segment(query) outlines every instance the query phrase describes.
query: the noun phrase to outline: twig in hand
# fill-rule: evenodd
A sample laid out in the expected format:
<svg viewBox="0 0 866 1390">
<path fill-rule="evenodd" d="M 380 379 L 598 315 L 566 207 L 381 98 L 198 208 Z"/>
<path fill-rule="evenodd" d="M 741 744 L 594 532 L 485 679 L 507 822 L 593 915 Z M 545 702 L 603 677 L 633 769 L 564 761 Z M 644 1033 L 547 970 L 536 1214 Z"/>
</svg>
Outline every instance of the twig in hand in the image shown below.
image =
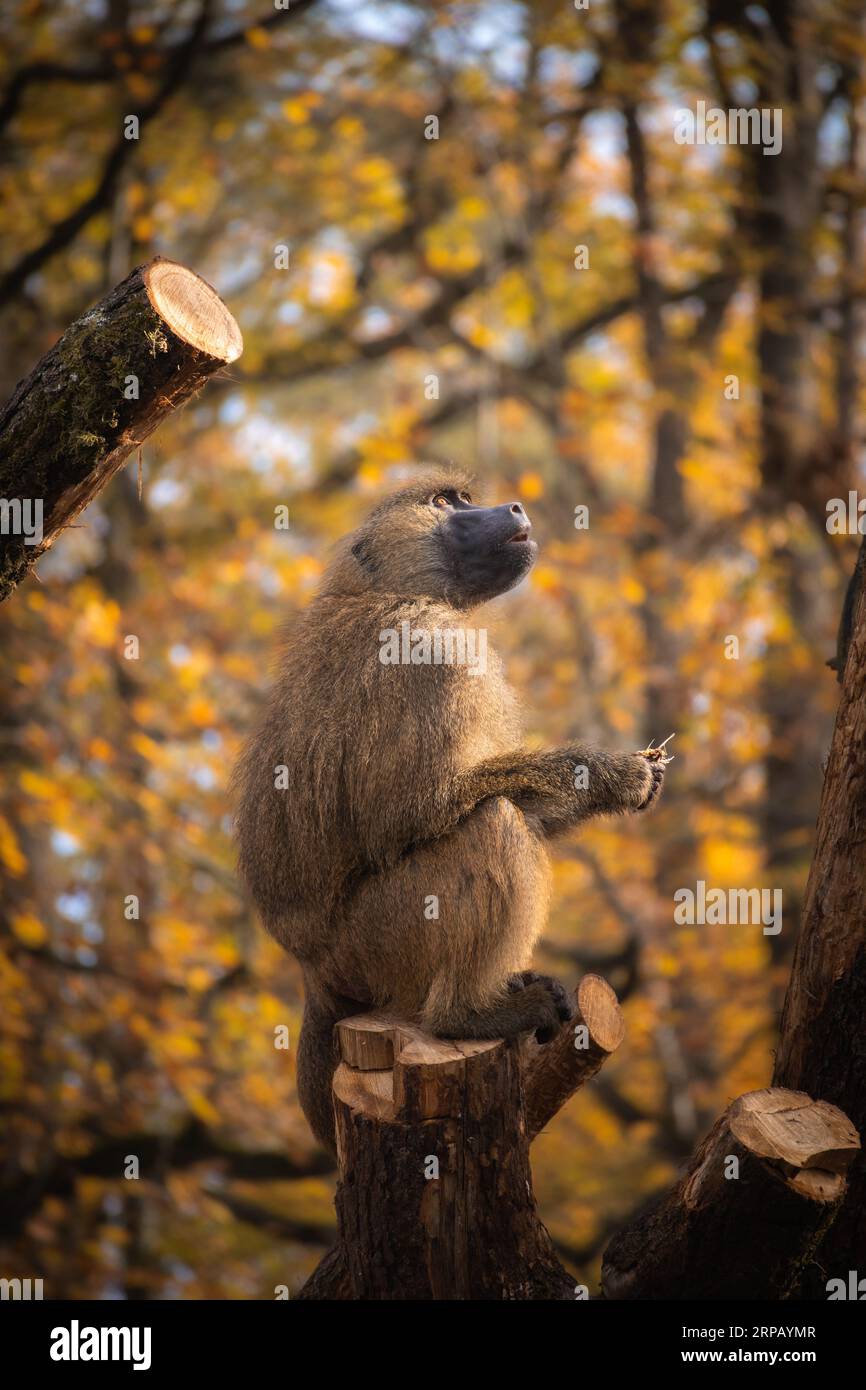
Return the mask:
<svg viewBox="0 0 866 1390">
<path fill-rule="evenodd" d="M 656 741 L 652 740 L 647 748 L 638 751 L 639 755 L 643 756 L 649 760 L 655 762 L 661 762 L 666 765 L 673 760 L 674 755 L 666 753 L 666 746 L 675 735 L 673 732 L 659 745 L 654 747 Z"/>
</svg>

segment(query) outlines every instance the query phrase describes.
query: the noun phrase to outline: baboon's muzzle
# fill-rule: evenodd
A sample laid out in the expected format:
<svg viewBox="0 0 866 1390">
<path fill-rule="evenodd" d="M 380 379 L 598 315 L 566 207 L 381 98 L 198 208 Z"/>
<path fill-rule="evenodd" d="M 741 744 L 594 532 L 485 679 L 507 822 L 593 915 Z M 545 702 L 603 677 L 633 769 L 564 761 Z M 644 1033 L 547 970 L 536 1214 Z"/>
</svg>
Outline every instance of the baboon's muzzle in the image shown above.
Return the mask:
<svg viewBox="0 0 866 1390">
<path fill-rule="evenodd" d="M 492 507 L 465 506 L 451 513 L 444 525 L 445 542 L 460 594 L 467 601 L 476 601 L 502 593 L 514 586 L 531 568 L 537 553 L 537 545 L 531 538 L 531 523 L 521 504 L 516 502 Z"/>
</svg>

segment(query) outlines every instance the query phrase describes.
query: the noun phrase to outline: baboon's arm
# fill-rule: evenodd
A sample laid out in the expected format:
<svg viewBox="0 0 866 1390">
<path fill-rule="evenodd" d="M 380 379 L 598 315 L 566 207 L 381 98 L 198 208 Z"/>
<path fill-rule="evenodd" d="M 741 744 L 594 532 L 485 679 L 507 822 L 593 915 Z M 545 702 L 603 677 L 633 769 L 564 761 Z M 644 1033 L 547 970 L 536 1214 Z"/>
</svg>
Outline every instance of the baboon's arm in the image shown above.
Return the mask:
<svg viewBox="0 0 866 1390">
<path fill-rule="evenodd" d="M 663 764 L 651 762 L 640 754 L 607 753 L 581 744 L 558 750 L 534 752 L 519 750 L 487 760 L 459 774 L 451 788 L 451 804 L 442 808 L 443 833 L 454 826 L 484 800 L 499 796 L 508 798 L 528 815 L 534 817 L 545 835 L 551 836 L 596 815 L 642 810 L 655 798 L 663 777 Z"/>
</svg>

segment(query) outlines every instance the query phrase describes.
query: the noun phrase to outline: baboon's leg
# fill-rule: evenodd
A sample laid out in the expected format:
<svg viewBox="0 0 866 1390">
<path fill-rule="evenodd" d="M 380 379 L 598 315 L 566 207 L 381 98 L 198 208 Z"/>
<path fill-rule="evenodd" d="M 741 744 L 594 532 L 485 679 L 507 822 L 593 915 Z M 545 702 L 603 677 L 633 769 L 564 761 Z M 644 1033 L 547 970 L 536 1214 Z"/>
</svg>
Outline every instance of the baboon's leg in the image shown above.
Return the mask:
<svg viewBox="0 0 866 1390">
<path fill-rule="evenodd" d="M 549 860 L 538 835 L 531 832 L 522 813 L 508 800 L 500 798 L 483 803 L 453 831 L 404 855 L 391 867 L 367 875 L 357 886 L 345 908 L 328 965 L 349 991 L 372 998 L 376 1006 L 390 1008 L 431 1028 L 461 1005 L 474 1011 L 506 994 L 508 977 L 530 965 L 533 947 L 544 921 L 548 902 Z"/>
<path fill-rule="evenodd" d="M 573 1017 L 574 1010 L 563 987 L 556 981 L 547 977 L 539 977 L 536 981 L 508 995 L 482 1011 L 455 1011 L 451 1016 L 443 1019 L 436 1025 L 435 1031 L 438 1036 L 456 1038 L 512 1038 L 525 1031 L 534 1030 L 538 1041 L 542 1043 L 550 1041 L 557 1036 L 563 1023 Z"/>
</svg>

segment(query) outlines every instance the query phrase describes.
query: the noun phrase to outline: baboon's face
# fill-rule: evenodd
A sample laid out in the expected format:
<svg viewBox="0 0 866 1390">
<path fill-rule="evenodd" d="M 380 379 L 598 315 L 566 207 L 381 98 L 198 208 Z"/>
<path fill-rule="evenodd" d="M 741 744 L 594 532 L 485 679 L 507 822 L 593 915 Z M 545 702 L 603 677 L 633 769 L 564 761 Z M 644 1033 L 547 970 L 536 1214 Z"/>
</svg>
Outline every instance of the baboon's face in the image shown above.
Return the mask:
<svg viewBox="0 0 866 1390">
<path fill-rule="evenodd" d="M 491 507 L 476 505 L 462 483 L 439 479 L 405 488 L 377 509 L 358 533 L 350 549 L 374 590 L 432 597 L 458 607 L 470 607 L 509 590 L 527 574 L 537 555 L 537 545 L 531 538 L 531 524 L 520 502 L 513 502 Z"/>
<path fill-rule="evenodd" d="M 537 555 L 537 544 L 531 537 L 531 523 L 521 504 L 516 502 L 487 507 L 473 504 L 468 493 L 449 489 L 432 496 L 430 504 L 439 514 L 439 537 L 449 570 L 453 573 L 457 595 L 465 602 L 478 602 L 508 591 L 527 574 Z"/>
</svg>

